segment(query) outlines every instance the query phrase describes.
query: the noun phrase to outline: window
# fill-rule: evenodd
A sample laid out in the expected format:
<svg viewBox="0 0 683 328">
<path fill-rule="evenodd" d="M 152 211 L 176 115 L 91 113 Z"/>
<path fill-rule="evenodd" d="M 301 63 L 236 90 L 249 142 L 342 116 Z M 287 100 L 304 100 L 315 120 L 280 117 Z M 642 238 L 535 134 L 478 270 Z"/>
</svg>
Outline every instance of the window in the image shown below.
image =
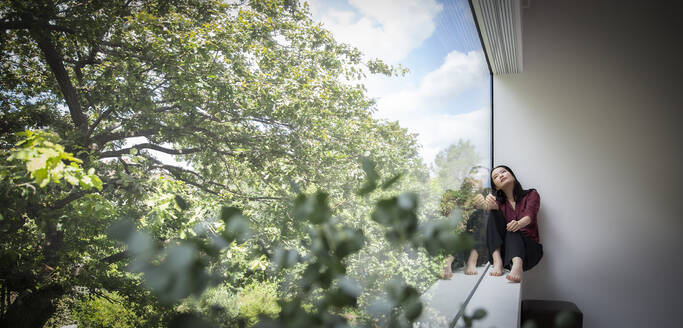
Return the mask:
<svg viewBox="0 0 683 328">
<path fill-rule="evenodd" d="M 170 1 L 83 1 L 0 3 L 2 74 L 0 152 L 0 260 L 0 326 L 91 326 L 93 321 L 168 327 L 167 319 L 235 325 L 254 324 L 261 314 L 291 322 L 325 321 L 326 326 L 356 318 L 359 325 L 373 326 L 395 313 L 383 301 L 387 295 L 399 297 L 403 320 L 414 319 L 419 308 L 414 300 L 433 283 L 442 266 L 442 246 L 458 244 L 454 226 L 436 229 L 436 224 L 460 222 L 459 229 L 478 235 L 469 197 L 487 187 L 491 138 L 491 79 L 468 2 L 439 0 L 336 0 Z M 421 238 L 418 233 L 444 232 L 449 239 Z"/>
<path fill-rule="evenodd" d="M 491 75 L 469 2 L 465 0 L 449 1 L 317 1 L 309 1 L 314 19 L 331 32 L 336 39 L 358 48 L 366 59 L 379 58 L 387 64 L 407 69 L 405 75 L 392 76 L 370 75 L 358 81 L 367 88 L 367 95 L 376 101 L 373 117 L 382 122 L 395 122 L 413 138 L 417 152 L 412 165 L 399 167 L 411 171 L 400 188 L 419 192 L 422 220 L 438 220 L 451 215 L 456 208 L 464 220 L 459 228 L 470 232 L 479 248 L 479 265 L 487 261 L 482 225 L 483 216 L 472 208 L 468 199 L 489 187 L 488 170 L 491 164 L 491 136 L 492 90 Z M 363 265 L 389 257 L 385 263 L 396 263 L 395 267 L 399 272 L 411 271 L 402 277 L 423 289 L 434 283 L 426 264 L 435 262 L 420 252 L 407 252 L 396 254 L 378 244 L 360 253 L 368 259 L 357 262 Z M 462 267 L 468 254 L 455 254 L 454 268 Z M 389 156 L 389 160 L 405 161 L 408 159 Z"/>
</svg>

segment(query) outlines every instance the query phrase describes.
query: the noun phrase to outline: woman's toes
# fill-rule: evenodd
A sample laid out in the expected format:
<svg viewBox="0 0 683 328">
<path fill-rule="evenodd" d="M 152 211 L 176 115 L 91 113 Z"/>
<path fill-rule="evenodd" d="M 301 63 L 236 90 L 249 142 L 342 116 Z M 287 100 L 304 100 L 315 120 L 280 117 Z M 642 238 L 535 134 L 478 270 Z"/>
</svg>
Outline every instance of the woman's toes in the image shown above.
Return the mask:
<svg viewBox="0 0 683 328">
<path fill-rule="evenodd" d="M 506 279 L 512 282 L 516 282 L 517 283 L 521 282 L 521 276 L 517 275 L 509 274 L 506 277 Z"/>
</svg>

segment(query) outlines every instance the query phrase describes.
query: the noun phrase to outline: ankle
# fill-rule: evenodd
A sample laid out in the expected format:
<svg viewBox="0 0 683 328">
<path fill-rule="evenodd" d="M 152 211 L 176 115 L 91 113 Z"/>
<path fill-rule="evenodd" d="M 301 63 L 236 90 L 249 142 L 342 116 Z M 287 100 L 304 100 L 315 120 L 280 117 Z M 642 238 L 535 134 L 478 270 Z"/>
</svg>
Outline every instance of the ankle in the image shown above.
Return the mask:
<svg viewBox="0 0 683 328">
<path fill-rule="evenodd" d="M 523 261 L 522 259 L 518 257 L 514 257 L 512 260 L 512 266 L 521 267 L 523 265 Z"/>
</svg>

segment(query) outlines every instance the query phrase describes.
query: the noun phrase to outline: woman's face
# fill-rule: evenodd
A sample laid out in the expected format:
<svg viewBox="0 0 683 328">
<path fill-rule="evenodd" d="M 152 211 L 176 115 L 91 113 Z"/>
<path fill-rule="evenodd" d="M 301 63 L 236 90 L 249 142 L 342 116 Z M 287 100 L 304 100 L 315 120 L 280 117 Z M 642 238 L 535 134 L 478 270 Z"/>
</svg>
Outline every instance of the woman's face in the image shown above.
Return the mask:
<svg viewBox="0 0 683 328">
<path fill-rule="evenodd" d="M 498 190 L 503 188 L 509 185 L 514 185 L 516 179 L 506 169 L 502 167 L 498 167 L 492 171 L 491 177 L 495 185 L 495 189 Z"/>
</svg>

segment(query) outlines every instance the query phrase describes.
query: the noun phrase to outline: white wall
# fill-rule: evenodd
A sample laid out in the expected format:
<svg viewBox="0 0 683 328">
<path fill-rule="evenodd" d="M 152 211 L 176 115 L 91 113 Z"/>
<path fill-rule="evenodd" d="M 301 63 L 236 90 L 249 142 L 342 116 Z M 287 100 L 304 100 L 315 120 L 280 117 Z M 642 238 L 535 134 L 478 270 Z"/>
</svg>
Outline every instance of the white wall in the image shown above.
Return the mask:
<svg viewBox="0 0 683 328">
<path fill-rule="evenodd" d="M 511 165 L 524 187 L 536 187 L 541 194 L 540 233 L 546 254 L 539 266 L 525 275 L 523 298 L 558 299 L 575 302 L 584 313 L 584 327 L 683 327 L 683 269 L 681 252 L 683 243 L 683 142 L 681 113 L 683 109 L 683 71 L 680 64 L 683 29 L 679 10 L 658 8 L 664 1 L 533 1 L 523 14 L 524 73 L 494 76 L 494 163 Z"/>
</svg>

